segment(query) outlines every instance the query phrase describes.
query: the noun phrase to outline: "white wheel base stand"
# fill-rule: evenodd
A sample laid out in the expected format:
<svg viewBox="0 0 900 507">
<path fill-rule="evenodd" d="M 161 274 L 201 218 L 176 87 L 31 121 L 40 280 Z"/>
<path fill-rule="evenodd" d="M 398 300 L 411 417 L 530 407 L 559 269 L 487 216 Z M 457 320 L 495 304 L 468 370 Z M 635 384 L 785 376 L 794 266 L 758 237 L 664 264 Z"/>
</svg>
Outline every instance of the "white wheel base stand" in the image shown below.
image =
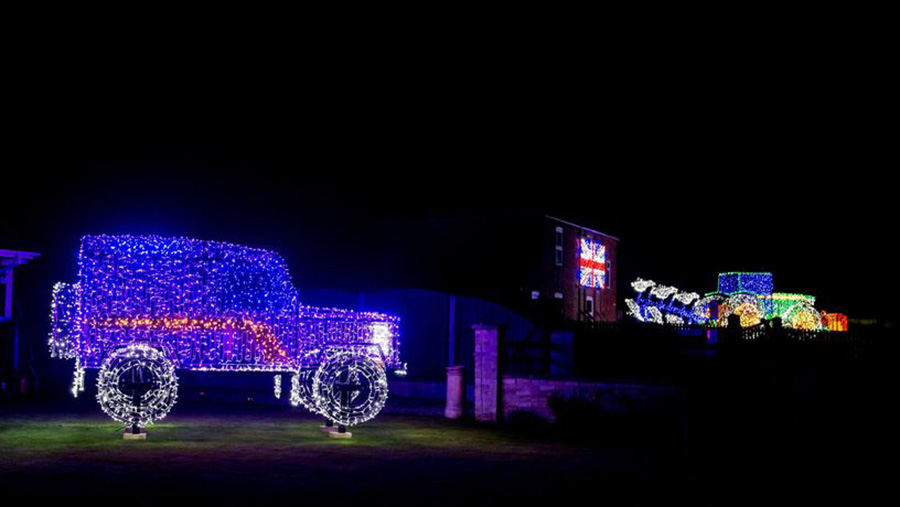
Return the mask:
<svg viewBox="0 0 900 507">
<path fill-rule="evenodd" d="M 123 440 L 147 440 L 147 433 L 145 429 L 141 429 L 140 432 L 136 434 L 131 432 L 130 429 L 126 429 L 123 434 Z"/>
</svg>

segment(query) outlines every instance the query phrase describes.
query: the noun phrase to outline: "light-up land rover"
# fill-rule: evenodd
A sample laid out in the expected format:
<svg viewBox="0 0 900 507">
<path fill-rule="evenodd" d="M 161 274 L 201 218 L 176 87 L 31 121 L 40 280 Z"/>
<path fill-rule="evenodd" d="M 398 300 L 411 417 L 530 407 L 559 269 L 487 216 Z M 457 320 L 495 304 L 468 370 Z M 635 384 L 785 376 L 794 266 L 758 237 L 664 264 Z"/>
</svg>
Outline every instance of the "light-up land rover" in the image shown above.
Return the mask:
<svg viewBox="0 0 900 507">
<path fill-rule="evenodd" d="M 283 259 L 273 252 L 215 241 L 149 236 L 84 236 L 78 256 L 79 271 L 76 283 L 57 283 L 53 290 L 51 348 L 52 356 L 75 360 L 74 395 L 84 390 L 84 370 L 99 369 L 97 398 L 103 410 L 133 433 L 168 414 L 177 397 L 177 370 L 220 372 L 271 372 L 275 374 L 275 394 L 280 398 L 282 373 L 291 373 L 291 401 L 325 417 L 340 430 L 373 418 L 382 408 L 387 396 L 387 373 L 406 374 L 399 356 L 399 318 L 387 314 L 305 306 L 301 304 Z"/>
</svg>

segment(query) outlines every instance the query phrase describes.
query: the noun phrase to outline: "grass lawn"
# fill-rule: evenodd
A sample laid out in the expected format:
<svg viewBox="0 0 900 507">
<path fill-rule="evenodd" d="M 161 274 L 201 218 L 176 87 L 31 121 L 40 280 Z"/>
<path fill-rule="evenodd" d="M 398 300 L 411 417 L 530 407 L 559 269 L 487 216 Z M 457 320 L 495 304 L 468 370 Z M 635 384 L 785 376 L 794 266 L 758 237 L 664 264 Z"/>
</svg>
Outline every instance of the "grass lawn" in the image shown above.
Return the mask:
<svg viewBox="0 0 900 507">
<path fill-rule="evenodd" d="M 0 490 L 6 499 L 112 501 L 129 505 L 196 499 L 236 504 L 277 498 L 294 502 L 375 499 L 378 503 L 477 504 L 527 500 L 576 500 L 586 493 L 632 503 L 651 498 L 658 464 L 650 455 L 625 446 L 586 444 L 533 432 L 525 434 L 439 418 L 387 413 L 353 430 L 353 440 L 332 440 L 319 431 L 320 420 L 289 407 L 178 405 L 167 419 L 150 427 L 148 441 L 123 441 L 120 428 L 97 408 L 68 412 L 59 402 L 0 409 Z"/>
</svg>

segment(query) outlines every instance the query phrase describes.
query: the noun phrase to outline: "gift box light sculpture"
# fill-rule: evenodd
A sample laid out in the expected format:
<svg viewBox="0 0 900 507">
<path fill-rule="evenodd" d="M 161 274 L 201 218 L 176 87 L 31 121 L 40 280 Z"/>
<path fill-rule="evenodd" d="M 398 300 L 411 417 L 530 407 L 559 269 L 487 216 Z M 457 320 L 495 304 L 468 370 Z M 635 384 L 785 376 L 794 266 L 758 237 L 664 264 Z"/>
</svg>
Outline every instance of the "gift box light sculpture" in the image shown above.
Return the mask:
<svg viewBox="0 0 900 507">
<path fill-rule="evenodd" d="M 637 294 L 637 298 L 625 300 L 630 315 L 643 322 L 678 324 L 708 324 L 716 326 L 725 326 L 731 314 L 739 316 L 742 327 L 751 327 L 759 324 L 764 319 L 780 318 L 785 327 L 806 330 L 817 330 L 846 331 L 846 316 L 821 312 L 815 309 L 815 297 L 809 295 L 773 292 L 774 287 L 772 273 L 729 272 L 719 274 L 717 291 L 709 293 L 701 298 L 698 294 L 683 292 L 675 288 L 659 285 L 652 281 L 638 279 L 631 284 Z"/>
<path fill-rule="evenodd" d="M 376 416 L 387 398 L 386 372 L 406 373 L 399 355 L 399 318 L 387 314 L 302 306 L 282 258 L 273 252 L 220 242 L 150 236 L 102 236 L 82 237 L 77 283 L 57 283 L 53 290 L 51 348 L 52 356 L 75 360 L 74 395 L 83 390 L 85 369 L 99 369 L 97 398 L 102 408 L 114 419 L 137 429 L 165 416 L 177 399 L 177 370 L 276 372 L 275 396 L 280 396 L 280 374 L 292 373 L 291 400 L 341 425 L 357 424 Z"/>
</svg>

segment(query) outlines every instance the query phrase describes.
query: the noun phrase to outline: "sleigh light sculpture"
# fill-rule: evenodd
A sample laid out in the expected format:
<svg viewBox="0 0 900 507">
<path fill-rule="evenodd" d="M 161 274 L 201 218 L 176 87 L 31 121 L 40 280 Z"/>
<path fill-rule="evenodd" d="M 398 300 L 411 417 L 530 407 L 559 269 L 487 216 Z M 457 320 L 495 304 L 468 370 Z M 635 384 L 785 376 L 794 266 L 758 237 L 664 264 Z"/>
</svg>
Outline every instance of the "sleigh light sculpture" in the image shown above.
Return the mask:
<svg viewBox="0 0 900 507">
<path fill-rule="evenodd" d="M 343 427 L 363 423 L 378 414 L 387 399 L 387 373 L 406 374 L 399 357 L 399 318 L 385 314 L 305 306 L 300 303 L 283 259 L 273 252 L 215 241 L 149 236 L 100 236 L 82 237 L 77 283 L 57 283 L 53 289 L 51 355 L 76 361 L 72 394 L 83 392 L 85 369 L 99 369 L 97 398 L 103 411 L 135 432 L 168 414 L 177 399 L 177 370 L 220 372 L 275 372 L 275 392 L 280 397 L 282 373 L 292 373 L 290 400 Z"/>
</svg>

